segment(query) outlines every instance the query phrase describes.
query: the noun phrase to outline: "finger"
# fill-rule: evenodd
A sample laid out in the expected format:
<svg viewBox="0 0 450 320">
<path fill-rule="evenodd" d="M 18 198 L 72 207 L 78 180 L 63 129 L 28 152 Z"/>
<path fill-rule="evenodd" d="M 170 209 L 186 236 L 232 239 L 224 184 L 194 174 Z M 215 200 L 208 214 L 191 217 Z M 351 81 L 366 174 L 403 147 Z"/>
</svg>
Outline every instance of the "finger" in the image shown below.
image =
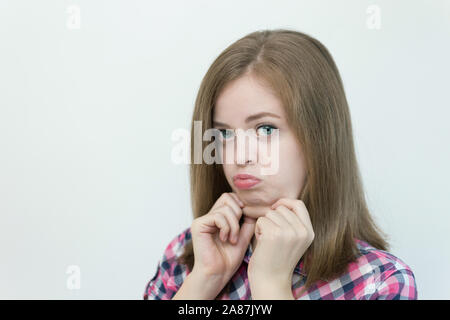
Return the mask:
<svg viewBox="0 0 450 320">
<path fill-rule="evenodd" d="M 309 213 L 303 201 L 296 199 L 284 198 L 282 198 L 272 205 L 272 207 L 276 207 L 280 205 L 283 205 L 294 212 L 300 219 L 304 226 L 310 230 L 313 230 L 312 224 L 310 218 Z"/>
<path fill-rule="evenodd" d="M 236 201 L 234 197 L 229 194 L 228 195 L 225 199 L 224 198 L 223 204 L 230 207 L 233 211 L 238 219 L 239 220 L 242 214 L 242 210 L 240 206 Z"/>
<path fill-rule="evenodd" d="M 239 204 L 236 203 L 236 201 L 233 196 L 232 196 L 228 193 L 223 193 L 213 206 L 211 210 L 219 209 L 220 208 L 226 205 L 232 208 L 239 220 L 242 214 L 242 210 L 239 205 Z"/>
<path fill-rule="evenodd" d="M 274 223 L 269 219 L 264 216 L 262 216 L 256 221 L 255 230 L 255 235 L 258 241 L 263 234 L 264 234 L 275 227 Z"/>
<path fill-rule="evenodd" d="M 220 209 L 218 209 L 224 215 L 231 229 L 228 239 L 230 239 L 235 244 L 239 233 L 239 221 L 236 215 L 230 207 L 226 206 L 225 206 Z"/>
<path fill-rule="evenodd" d="M 255 232 L 256 220 L 257 219 L 250 218 L 245 216 L 242 224 L 240 228 L 238 241 L 237 244 L 240 247 L 247 247 L 251 240 Z"/>
<path fill-rule="evenodd" d="M 219 213 L 214 214 L 214 217 L 213 217 L 215 225 L 219 228 L 220 232 L 219 231 L 220 237 L 220 238 L 224 243 L 226 240 L 226 238 L 230 228 L 226 219 L 222 214 L 218 212 Z"/>
<path fill-rule="evenodd" d="M 231 200 L 234 198 L 230 197 L 229 193 L 225 192 L 220 195 L 220 196 L 215 202 L 211 209 L 211 210 L 216 209 L 224 205 L 227 201 L 228 199 L 228 202 L 232 202 Z"/>
<path fill-rule="evenodd" d="M 292 226 L 295 231 L 302 227 L 304 228 L 304 226 L 299 217 L 294 212 L 283 205 L 280 205 L 274 210 L 284 217 L 287 222 L 288 222 L 290 226 Z"/>
<path fill-rule="evenodd" d="M 241 207 L 245 206 L 244 205 L 243 201 L 233 192 L 229 193 L 231 197 L 233 197 L 240 206 Z"/>
<path fill-rule="evenodd" d="M 210 211 L 214 211 L 213 210 L 224 205 L 224 200 L 226 196 L 226 193 L 223 193 L 215 202 L 211 208 Z"/>
<path fill-rule="evenodd" d="M 289 223 L 284 217 L 281 213 L 274 210 L 269 210 L 269 212 L 264 216 L 269 219 L 278 227 L 283 230 L 286 230 L 292 228 Z"/>
</svg>

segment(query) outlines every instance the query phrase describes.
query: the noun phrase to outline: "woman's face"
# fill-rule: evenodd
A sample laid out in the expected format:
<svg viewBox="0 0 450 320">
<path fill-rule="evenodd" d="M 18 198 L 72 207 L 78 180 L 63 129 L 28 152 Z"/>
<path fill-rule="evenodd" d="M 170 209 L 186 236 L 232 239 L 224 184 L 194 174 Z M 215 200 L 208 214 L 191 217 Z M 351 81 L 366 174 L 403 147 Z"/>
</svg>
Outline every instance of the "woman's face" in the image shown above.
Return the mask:
<svg viewBox="0 0 450 320">
<path fill-rule="evenodd" d="M 305 182 L 306 170 L 304 158 L 300 145 L 293 131 L 288 125 L 283 107 L 279 99 L 273 94 L 269 88 L 261 83 L 252 74 L 246 74 L 226 86 L 220 94 L 216 102 L 213 114 L 213 127 L 220 130 L 223 138 L 223 156 L 222 160 L 224 173 L 230 186 L 246 206 L 254 206 L 269 207 L 280 198 L 298 198 Z M 238 132 L 255 133 L 247 135 L 243 149 L 238 149 L 237 136 L 245 137 Z M 248 174 L 254 176 L 257 180 L 240 179 L 234 180 L 237 174 Z M 278 145 L 276 141 L 275 129 L 279 129 L 278 134 Z M 223 129 L 233 129 L 235 132 L 227 131 Z M 238 150 L 242 150 L 239 159 Z M 258 218 L 262 213 L 253 218 Z"/>
</svg>

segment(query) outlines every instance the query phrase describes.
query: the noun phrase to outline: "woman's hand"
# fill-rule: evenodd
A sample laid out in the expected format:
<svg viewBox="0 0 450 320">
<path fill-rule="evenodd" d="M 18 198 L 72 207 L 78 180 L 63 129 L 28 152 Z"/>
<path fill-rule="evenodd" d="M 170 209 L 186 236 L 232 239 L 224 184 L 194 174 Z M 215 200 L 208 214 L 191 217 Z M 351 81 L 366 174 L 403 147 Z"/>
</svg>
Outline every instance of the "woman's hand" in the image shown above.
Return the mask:
<svg viewBox="0 0 450 320">
<path fill-rule="evenodd" d="M 239 222 L 242 215 L 242 208 L 244 205 L 235 193 L 223 193 L 217 200 L 208 213 L 195 219 L 192 224 L 191 229 L 193 248 L 195 260 L 193 270 L 203 275 L 217 279 L 224 285 L 230 280 L 241 264 L 244 256 L 254 232 L 256 220 L 246 217 L 240 227 Z"/>
<path fill-rule="evenodd" d="M 293 271 L 301 258 L 314 239 L 314 233 L 307 208 L 301 200 L 285 198 L 281 198 L 272 205 L 271 209 L 266 209 L 266 215 L 257 219 L 255 229 L 255 235 L 257 242 L 249 262 L 248 271 L 249 280 L 253 297 L 257 295 L 263 298 L 273 294 L 291 292 L 292 278 Z M 244 214 L 253 208 L 244 207 Z"/>
</svg>

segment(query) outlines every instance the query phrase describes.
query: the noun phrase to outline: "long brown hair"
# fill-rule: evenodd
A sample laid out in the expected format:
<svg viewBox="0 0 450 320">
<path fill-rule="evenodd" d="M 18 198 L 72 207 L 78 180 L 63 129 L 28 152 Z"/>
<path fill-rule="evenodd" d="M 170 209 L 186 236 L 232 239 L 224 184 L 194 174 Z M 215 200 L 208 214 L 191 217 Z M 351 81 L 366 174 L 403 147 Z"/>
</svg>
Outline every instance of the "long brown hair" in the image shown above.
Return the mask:
<svg viewBox="0 0 450 320">
<path fill-rule="evenodd" d="M 215 59 L 201 82 L 192 118 L 191 137 L 191 157 L 190 174 L 191 202 L 194 219 L 207 213 L 221 194 L 232 191 L 224 175 L 221 164 L 194 163 L 194 121 L 202 121 L 202 137 L 205 130 L 212 128 L 212 117 L 215 101 L 226 84 L 249 72 L 268 83 L 283 104 L 289 125 L 295 132 L 305 154 L 307 173 L 306 183 L 299 198 L 304 202 L 309 213 L 316 238 L 305 253 L 304 266 L 307 277 L 303 293 L 319 280 L 329 281 L 347 272 L 348 264 L 356 260 L 358 255 L 355 238 L 365 241 L 379 250 L 389 250 L 388 236 L 381 231 L 371 216 L 366 203 L 363 186 L 355 153 L 350 113 L 341 78 L 332 56 L 323 44 L 309 35 L 294 30 L 276 29 L 253 32 L 231 44 Z M 195 262 L 191 240 L 186 246 L 178 262 L 185 263 L 191 271 Z M 230 290 L 226 285 L 221 294 Z M 202 141 L 202 151 L 208 142 Z"/>
</svg>

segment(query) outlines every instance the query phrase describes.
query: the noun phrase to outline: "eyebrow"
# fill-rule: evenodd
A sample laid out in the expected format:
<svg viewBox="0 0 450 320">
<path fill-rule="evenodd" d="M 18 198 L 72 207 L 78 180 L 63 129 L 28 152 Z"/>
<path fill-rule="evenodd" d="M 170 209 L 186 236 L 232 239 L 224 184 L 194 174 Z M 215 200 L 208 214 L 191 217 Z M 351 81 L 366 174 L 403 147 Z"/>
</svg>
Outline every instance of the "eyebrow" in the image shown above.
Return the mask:
<svg viewBox="0 0 450 320">
<path fill-rule="evenodd" d="M 246 118 L 245 123 L 249 123 L 250 122 L 266 116 L 273 117 L 281 119 L 281 117 L 273 113 L 267 112 L 261 112 L 250 116 Z M 220 126 L 229 126 L 226 124 L 221 122 L 215 121 L 213 121 L 213 126 L 219 125 Z"/>
</svg>

